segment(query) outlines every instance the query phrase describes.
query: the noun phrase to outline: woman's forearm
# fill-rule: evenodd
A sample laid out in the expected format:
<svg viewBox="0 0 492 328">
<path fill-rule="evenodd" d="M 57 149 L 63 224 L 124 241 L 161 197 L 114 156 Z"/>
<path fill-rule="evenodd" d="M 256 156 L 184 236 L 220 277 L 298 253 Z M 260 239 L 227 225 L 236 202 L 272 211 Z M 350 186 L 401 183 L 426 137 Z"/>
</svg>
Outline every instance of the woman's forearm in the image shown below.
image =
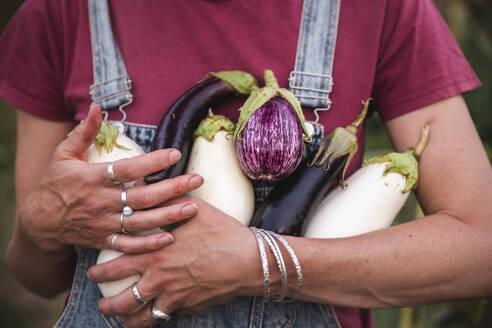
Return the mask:
<svg viewBox="0 0 492 328">
<path fill-rule="evenodd" d="M 304 275 L 304 288 L 303 299 L 316 302 L 371 308 L 418 305 L 451 299 L 483 297 L 492 293 L 492 243 L 490 231 L 470 226 L 444 213 L 429 216 L 398 226 L 356 237 L 337 239 L 312 239 L 287 237 L 300 258 Z"/>
<path fill-rule="evenodd" d="M 317 240 L 298 238 L 290 239 L 303 265 L 305 280 L 304 298 L 308 300 L 342 305 L 368 307 L 384 307 L 422 304 L 454 299 L 488 296 L 492 294 L 492 202 L 492 175 L 491 167 L 463 100 L 459 97 L 454 97 L 399 117 L 387 123 L 392 141 L 397 151 L 404 151 L 417 145 L 422 127 L 430 125 L 429 141 L 419 160 L 419 186 L 416 192 L 421 206 L 428 216 L 400 225 L 351 238 Z M 367 196 L 377 202 L 381 200 L 368 189 Z"/>
<path fill-rule="evenodd" d="M 65 290 L 70 286 L 75 265 L 76 255 L 73 247 L 68 246 L 53 248 L 49 251 L 32 239 L 22 226 L 20 215 L 21 210 L 26 203 L 26 199 L 35 192 L 57 146 L 66 136 L 73 126 L 73 122 L 52 122 L 41 119 L 21 111 L 17 111 L 17 132 L 16 171 L 16 202 L 17 212 L 11 237 L 6 254 L 7 265 L 18 280 L 34 293 L 46 297 L 51 297 Z M 30 206 L 35 214 L 36 221 L 50 219 L 38 209 L 34 209 Z"/>
<path fill-rule="evenodd" d="M 42 249 L 34 243 L 17 223 L 14 228 L 12 237 L 7 250 L 6 258 L 8 267 L 22 284 L 32 292 L 44 297 L 53 297 L 62 292 L 68 289 L 72 282 L 77 256 L 75 249 L 71 246 L 66 246 L 58 250 L 47 251 Z"/>
</svg>

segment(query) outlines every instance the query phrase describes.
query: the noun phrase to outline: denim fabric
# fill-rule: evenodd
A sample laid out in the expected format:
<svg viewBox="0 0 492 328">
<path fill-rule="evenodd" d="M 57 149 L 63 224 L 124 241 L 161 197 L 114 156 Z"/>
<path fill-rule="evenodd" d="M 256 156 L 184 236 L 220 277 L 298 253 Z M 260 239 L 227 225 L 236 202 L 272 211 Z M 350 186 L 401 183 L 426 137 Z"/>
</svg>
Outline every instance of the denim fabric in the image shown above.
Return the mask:
<svg viewBox="0 0 492 328">
<path fill-rule="evenodd" d="M 115 319 L 109 320 L 102 315 L 98 309 L 98 301 L 101 297 L 97 284 L 88 279 L 86 275 L 89 268 L 96 263 L 99 250 L 93 249 L 81 249 L 79 256 L 76 270 L 69 299 L 64 311 L 54 327 L 60 328 L 71 327 L 81 328 L 84 327 L 104 328 L 111 327 L 120 327 L 111 323 Z"/>
<path fill-rule="evenodd" d="M 169 327 L 184 328 L 195 327 L 199 328 L 212 327 L 248 328 L 265 327 L 294 327 L 298 328 L 317 327 L 340 327 L 331 306 L 299 301 L 292 303 L 264 303 L 261 297 L 240 297 L 228 303 L 212 307 L 195 314 L 183 316 L 174 316 L 170 323 L 161 327 Z M 99 250 L 82 248 L 80 252 L 71 292 L 66 308 L 55 327 L 83 328 L 88 327 L 95 328 L 118 327 L 125 327 L 119 317 L 106 318 L 98 311 L 98 301 L 102 296 L 96 284 L 87 278 L 87 270 L 96 263 Z M 127 135 L 132 138 L 143 148 L 149 150 L 155 132 L 155 128 L 128 123 L 125 123 Z M 261 204 L 273 187 L 273 184 L 261 183 L 255 186 L 255 201 L 257 205 Z M 307 145 L 307 154 L 315 150 L 323 136 L 323 128 L 316 124 L 312 143 Z"/>
<path fill-rule="evenodd" d="M 299 99 L 303 106 L 315 108 L 329 108 L 331 102 L 329 99 L 329 94 L 332 90 L 333 80 L 332 73 L 338 27 L 338 23 L 340 6 L 340 0 L 321 1 L 317 0 L 304 0 L 301 25 L 300 29 L 294 70 L 289 79 L 289 88 Z"/>
<path fill-rule="evenodd" d="M 111 26 L 110 13 L 107 0 L 88 0 L 91 35 L 94 76 L 94 83 L 90 89 L 90 94 L 94 104 L 99 104 L 103 110 L 107 110 L 131 103 L 132 99 L 131 88 L 131 81 L 127 73 L 125 65 L 116 42 L 113 35 Z"/>
<path fill-rule="evenodd" d="M 125 134 L 133 140 L 146 152 L 151 152 L 152 142 L 156 132 L 156 127 L 138 125 L 130 123 L 125 122 Z"/>
</svg>

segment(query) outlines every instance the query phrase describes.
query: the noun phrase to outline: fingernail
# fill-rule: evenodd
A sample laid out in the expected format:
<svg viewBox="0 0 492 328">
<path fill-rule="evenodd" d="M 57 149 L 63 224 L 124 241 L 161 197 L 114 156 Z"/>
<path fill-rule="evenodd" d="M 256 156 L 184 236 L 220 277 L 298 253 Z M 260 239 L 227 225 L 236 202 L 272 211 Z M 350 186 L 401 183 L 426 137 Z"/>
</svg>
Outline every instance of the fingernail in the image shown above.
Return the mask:
<svg viewBox="0 0 492 328">
<path fill-rule="evenodd" d="M 176 150 L 172 150 L 169 154 L 169 160 L 172 162 L 176 162 L 181 158 L 181 154 L 180 152 Z"/>
<path fill-rule="evenodd" d="M 95 111 L 98 106 L 96 105 L 92 105 L 89 110 L 87 116 L 85 120 L 82 121 L 85 123 L 93 111 Z"/>
<path fill-rule="evenodd" d="M 165 245 L 170 243 L 173 242 L 174 239 L 172 235 L 170 234 L 168 234 L 158 239 L 158 243 L 161 245 Z"/>
<path fill-rule="evenodd" d="M 181 211 L 181 214 L 186 217 L 189 217 L 194 215 L 195 214 L 196 214 L 197 209 L 195 204 L 190 204 L 185 206 L 184 206 Z"/>
<path fill-rule="evenodd" d="M 196 188 L 200 186 L 203 182 L 203 178 L 199 175 L 197 174 L 190 178 L 189 184 L 191 188 Z"/>
</svg>

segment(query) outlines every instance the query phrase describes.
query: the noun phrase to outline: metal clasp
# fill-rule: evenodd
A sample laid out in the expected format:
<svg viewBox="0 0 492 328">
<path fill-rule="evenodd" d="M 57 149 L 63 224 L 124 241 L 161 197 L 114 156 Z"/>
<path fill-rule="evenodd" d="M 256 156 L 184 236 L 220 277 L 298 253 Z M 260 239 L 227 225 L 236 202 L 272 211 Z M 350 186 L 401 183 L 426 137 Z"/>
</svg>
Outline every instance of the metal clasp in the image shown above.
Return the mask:
<svg viewBox="0 0 492 328">
<path fill-rule="evenodd" d="M 314 123 L 318 123 L 319 119 L 319 115 L 318 112 L 323 111 L 327 111 L 331 108 L 332 102 L 329 97 L 333 87 L 333 78 L 331 75 L 315 73 L 304 72 L 296 71 L 291 71 L 288 79 L 289 83 L 289 87 L 293 94 L 302 101 L 302 98 L 311 99 L 318 99 L 322 100 L 326 103 L 326 107 L 316 108 L 315 107 L 314 112 L 316 119 Z M 305 87 L 297 84 L 297 76 L 301 76 L 305 78 L 317 78 L 326 79 L 326 89 L 321 89 Z M 306 92 L 317 93 L 321 95 L 305 94 Z"/>
<path fill-rule="evenodd" d="M 118 109 L 122 114 L 122 119 L 113 123 L 117 125 L 120 132 L 124 132 L 124 126 L 123 122 L 125 121 L 127 116 L 126 112 L 123 108 L 129 105 L 133 102 L 133 96 L 130 91 L 132 87 L 132 81 L 128 75 L 123 75 L 110 80 L 105 81 L 91 84 L 89 93 L 92 99 L 91 107 L 97 103 L 101 103 L 110 99 L 117 98 L 125 96 L 127 101 L 119 106 Z M 115 87 L 116 92 L 108 94 L 104 94 L 104 92 L 100 93 L 105 95 L 98 97 L 96 96 L 97 88 L 107 84 L 119 81 L 119 80 L 123 80 L 124 88 Z M 106 123 L 109 115 L 107 110 L 103 108 L 102 112 L 104 116 L 104 120 Z"/>
</svg>

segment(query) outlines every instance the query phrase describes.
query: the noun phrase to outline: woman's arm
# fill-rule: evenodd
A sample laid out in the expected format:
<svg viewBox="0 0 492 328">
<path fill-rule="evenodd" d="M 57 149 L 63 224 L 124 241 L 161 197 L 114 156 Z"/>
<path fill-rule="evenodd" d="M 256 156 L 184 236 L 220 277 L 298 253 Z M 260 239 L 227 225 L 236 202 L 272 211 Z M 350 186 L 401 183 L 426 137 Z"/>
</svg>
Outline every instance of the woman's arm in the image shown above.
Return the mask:
<svg viewBox="0 0 492 328">
<path fill-rule="evenodd" d="M 38 185 L 44 172 L 48 166 L 55 149 L 73 127 L 73 122 L 56 122 L 44 120 L 18 110 L 17 115 L 17 135 L 15 172 L 16 200 L 16 216 L 12 236 L 7 251 L 6 259 L 9 267 L 20 281 L 30 290 L 44 296 L 53 296 L 70 286 L 76 259 L 76 255 L 72 247 L 67 247 L 51 253 L 44 252 L 26 236 L 24 230 L 19 224 L 19 209 L 28 195 L 34 191 Z"/>
<path fill-rule="evenodd" d="M 417 194 L 427 216 L 401 225 L 355 237 L 334 239 L 315 239 L 286 237 L 298 256 L 304 273 L 304 285 L 303 300 L 357 307 L 387 307 L 422 304 L 452 299 L 481 297 L 492 294 L 492 191 L 492 170 L 462 98 L 454 97 L 397 118 L 388 123 L 388 130 L 397 150 L 405 150 L 417 144 L 421 130 L 426 124 L 430 125 L 430 139 L 420 159 L 420 184 Z M 178 310 L 186 312 L 195 311 L 238 295 L 263 295 L 263 276 L 257 247 L 251 232 L 198 201 L 199 212 L 193 221 L 183 225 L 175 231 L 176 242 L 167 248 L 143 255 L 128 256 L 91 268 L 89 275 L 95 281 L 115 280 L 136 273 L 144 274 L 137 287 L 145 299 L 157 298 L 155 306 L 168 313 Z M 132 291 L 128 290 L 117 296 L 101 299 L 99 306 L 105 315 L 126 314 L 137 307 Z M 151 323 L 149 308 L 144 309 L 125 318 L 128 327 Z M 280 291 L 280 279 L 270 254 L 273 293 Z M 295 295 L 297 278 L 294 268 L 289 266 L 290 296 Z"/>
<path fill-rule="evenodd" d="M 397 151 L 402 151 L 414 146 L 418 141 L 421 127 L 430 124 L 430 139 L 420 159 L 420 174 L 417 196 L 427 216 L 408 223 L 357 237 L 332 240 L 291 240 L 294 247 L 301 253 L 300 257 L 305 260 L 305 299 L 352 306 L 375 307 L 408 306 L 447 300 L 488 296 L 492 293 L 492 169 L 462 97 L 454 97 L 397 118 L 387 123 L 388 132 Z M 306 257 L 313 250 L 317 250 L 315 254 Z"/>
</svg>

